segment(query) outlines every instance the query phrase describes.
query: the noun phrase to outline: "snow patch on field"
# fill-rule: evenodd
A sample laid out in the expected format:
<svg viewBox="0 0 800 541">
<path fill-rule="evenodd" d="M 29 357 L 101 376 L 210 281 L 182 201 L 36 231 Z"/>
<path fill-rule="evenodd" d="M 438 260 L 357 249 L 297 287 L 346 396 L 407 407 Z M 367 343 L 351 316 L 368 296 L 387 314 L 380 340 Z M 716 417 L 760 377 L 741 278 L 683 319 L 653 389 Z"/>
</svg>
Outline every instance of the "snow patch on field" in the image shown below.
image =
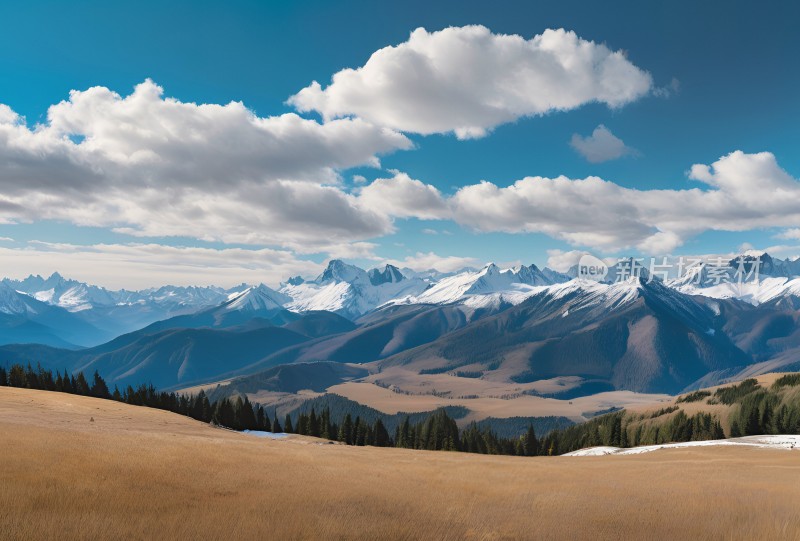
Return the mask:
<svg viewBox="0 0 800 541">
<path fill-rule="evenodd" d="M 779 449 L 800 450 L 800 435 L 761 435 L 719 440 L 696 441 L 625 448 L 603 446 L 588 448 L 564 454 L 563 456 L 593 456 L 616 455 L 635 455 L 664 449 L 694 447 L 717 446 L 738 446 Z"/>
<path fill-rule="evenodd" d="M 289 436 L 285 433 L 275 433 L 263 431 L 244 430 L 243 433 L 253 436 L 270 439 L 283 439 Z"/>
</svg>

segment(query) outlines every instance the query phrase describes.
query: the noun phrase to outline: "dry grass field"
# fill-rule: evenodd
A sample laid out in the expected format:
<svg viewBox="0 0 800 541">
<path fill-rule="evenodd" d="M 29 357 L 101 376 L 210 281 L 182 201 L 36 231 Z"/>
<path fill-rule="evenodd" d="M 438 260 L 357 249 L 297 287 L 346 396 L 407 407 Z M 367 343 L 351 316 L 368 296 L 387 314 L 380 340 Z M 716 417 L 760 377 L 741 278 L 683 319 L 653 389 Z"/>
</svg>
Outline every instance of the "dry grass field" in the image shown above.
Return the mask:
<svg viewBox="0 0 800 541">
<path fill-rule="evenodd" d="M 0 540 L 68 539 L 454 539 L 694 539 L 745 540 L 800 539 L 800 452 L 710 447 L 656 452 L 633 456 L 529 458 L 481 456 L 455 453 L 345 447 L 307 438 L 267 440 L 214 428 L 170 413 L 77 396 L 2 387 L 0 399 Z"/>
</svg>

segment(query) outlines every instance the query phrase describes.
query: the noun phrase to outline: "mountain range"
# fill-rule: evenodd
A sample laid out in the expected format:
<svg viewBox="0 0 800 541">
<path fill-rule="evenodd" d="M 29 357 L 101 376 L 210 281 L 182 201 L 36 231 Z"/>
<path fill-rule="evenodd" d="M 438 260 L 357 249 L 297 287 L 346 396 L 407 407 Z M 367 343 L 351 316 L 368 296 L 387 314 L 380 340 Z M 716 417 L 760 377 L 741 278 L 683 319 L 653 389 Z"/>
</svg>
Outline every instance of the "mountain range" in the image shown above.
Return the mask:
<svg viewBox="0 0 800 541">
<path fill-rule="evenodd" d="M 612 266 L 607 282 L 591 281 L 533 265 L 502 269 L 493 264 L 452 274 L 416 273 L 390 265 L 368 271 L 335 259 L 315 279 L 292 278 L 275 289 L 262 284 L 232 288 L 168 286 L 140 291 L 111 291 L 55 275 L 0 282 L 0 346 L 0 363 L 35 362 L 55 369 L 98 371 L 113 385 L 124 386 L 150 382 L 163 389 L 178 389 L 224 381 L 228 393 L 247 393 L 277 404 L 305 388 L 318 393 L 335 386 L 337 392 L 390 391 L 393 396 L 434 396 L 442 399 L 540 397 L 563 399 L 620 391 L 669 394 L 770 371 L 800 369 L 800 266 L 796 260 L 781 260 L 762 255 L 759 283 L 732 280 L 742 259 L 731 259 L 721 271 L 700 267 L 694 278 L 650 278 L 647 273 L 615 281 L 620 271 Z"/>
</svg>

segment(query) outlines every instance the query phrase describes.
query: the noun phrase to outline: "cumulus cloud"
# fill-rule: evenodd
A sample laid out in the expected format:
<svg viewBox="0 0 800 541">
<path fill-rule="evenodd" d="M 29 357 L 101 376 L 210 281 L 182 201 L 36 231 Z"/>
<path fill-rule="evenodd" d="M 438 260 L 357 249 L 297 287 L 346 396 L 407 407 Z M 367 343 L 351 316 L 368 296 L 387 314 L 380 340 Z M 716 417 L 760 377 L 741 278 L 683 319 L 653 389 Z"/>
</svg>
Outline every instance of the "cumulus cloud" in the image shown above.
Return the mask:
<svg viewBox="0 0 800 541">
<path fill-rule="evenodd" d="M 601 124 L 594 129 L 593 133 L 589 136 L 584 137 L 576 133 L 571 138 L 570 145 L 582 156 L 588 161 L 592 163 L 599 163 L 616 159 L 627 155 L 634 154 L 636 151 L 630 147 L 626 146 L 624 142 L 613 134 L 608 128 Z"/>
<path fill-rule="evenodd" d="M 647 253 L 667 254 L 695 235 L 709 230 L 738 231 L 776 227 L 800 226 L 800 182 L 781 169 L 772 153 L 747 154 L 737 150 L 709 165 L 693 165 L 688 176 L 706 186 L 682 190 L 640 190 L 627 188 L 597 177 L 583 179 L 526 177 L 506 187 L 487 182 L 464 186 L 449 198 L 437 193 L 438 199 L 429 201 L 418 217 L 450 219 L 470 229 L 480 232 L 543 233 L 571 244 L 607 251 L 635 248 Z M 396 212 L 405 216 L 414 216 L 413 205 L 406 205 Z M 430 193 L 413 181 L 413 192 Z"/>
<path fill-rule="evenodd" d="M 446 204 L 439 190 L 433 186 L 411 178 L 406 173 L 396 172 L 393 178 L 377 179 L 360 191 L 359 201 L 367 207 L 395 217 L 414 217 L 422 219 L 439 219 L 447 217 L 448 211 Z"/>
<path fill-rule="evenodd" d="M 584 255 L 591 255 L 588 251 L 576 250 L 565 251 L 558 249 L 551 249 L 547 251 L 548 257 L 546 266 L 554 270 L 560 272 L 565 272 L 577 264 Z"/>
<path fill-rule="evenodd" d="M 408 41 L 376 51 L 362 68 L 342 70 L 334 75 L 331 84 L 325 88 L 315 81 L 287 101 L 300 111 L 317 111 L 328 119 L 354 115 L 376 124 L 402 131 L 423 134 L 454 132 L 461 139 L 481 137 L 494 127 L 523 117 L 573 109 L 590 102 L 600 102 L 616 109 L 647 94 L 653 85 L 650 74 L 631 63 L 621 51 L 612 51 L 605 45 L 582 39 L 570 31 L 549 29 L 529 40 L 517 35 L 494 34 L 484 26 L 464 26 L 433 32 L 420 28 L 412 32 Z"/>
<path fill-rule="evenodd" d="M 289 251 L 268 249 L 246 249 L 236 248 L 216 249 L 197 247 L 178 247 L 155 244 L 109 244 L 81 245 L 32 241 L 22 248 L 0 248 L 4 277 L 22 278 L 32 273 L 46 275 L 56 271 L 76 279 L 114 289 L 122 288 L 137 289 L 165 285 L 217 285 L 229 287 L 242 283 L 265 283 L 275 286 L 288 276 L 298 275 L 313 276 L 322 271 L 324 265 L 298 258 Z"/>
<path fill-rule="evenodd" d="M 229 242 L 292 246 L 321 241 L 340 243 L 382 235 L 391 230 L 391 221 L 384 215 L 361 206 L 357 199 L 338 188 L 340 170 L 359 165 L 379 166 L 378 154 L 412 147 L 410 141 L 400 133 L 357 119 L 340 119 L 321 124 L 292 114 L 260 118 L 238 101 L 226 105 L 186 103 L 164 97 L 162 88 L 148 79 L 125 98 L 102 86 L 70 93 L 70 99 L 50 107 L 45 123 L 31 127 L 7 105 L 0 106 L 0 222 L 46 219 L 63 220 L 82 225 L 110 227 L 133 235 L 150 236 L 180 235 Z"/>
</svg>

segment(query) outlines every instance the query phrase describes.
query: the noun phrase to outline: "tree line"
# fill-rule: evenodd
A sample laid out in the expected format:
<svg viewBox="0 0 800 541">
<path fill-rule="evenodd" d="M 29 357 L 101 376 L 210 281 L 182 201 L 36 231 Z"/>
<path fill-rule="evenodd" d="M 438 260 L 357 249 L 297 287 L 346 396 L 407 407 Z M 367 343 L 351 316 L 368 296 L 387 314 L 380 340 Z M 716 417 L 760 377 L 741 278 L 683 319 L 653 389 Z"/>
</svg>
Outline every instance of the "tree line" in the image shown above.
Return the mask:
<svg viewBox="0 0 800 541">
<path fill-rule="evenodd" d="M 112 392 L 96 370 L 89 382 L 82 372 L 72 374 L 49 371 L 37 366 L 14 364 L 7 370 L 0 366 L 0 386 L 8 386 L 61 392 L 118 401 L 133 405 L 149 407 L 170 411 L 204 422 L 231 429 L 292 433 L 317 437 L 357 446 L 399 447 L 412 449 L 461 451 L 494 454 L 535 454 L 538 443 L 533 427 L 529 426 L 525 435 L 519 438 L 499 438 L 491 430 L 472 424 L 461 432 L 445 409 L 439 409 L 420 422 L 414 423 L 407 416 L 391 435 L 380 417 L 370 422 L 347 413 L 338 421 L 332 419 L 329 407 L 325 407 L 318 414 L 312 406 L 310 412 L 300 412 L 294 419 L 288 414 L 280 422 L 276 410 L 272 415 L 259 404 L 254 404 L 246 397 L 224 398 L 211 402 L 204 391 L 191 395 L 169 392 L 159 392 L 151 385 L 128 386 L 121 391 L 116 386 Z"/>
<path fill-rule="evenodd" d="M 539 438 L 532 425 L 519 437 L 499 437 L 490 428 L 472 423 L 461 430 L 446 409 L 440 409 L 414 423 L 407 415 L 391 434 L 380 416 L 371 421 L 349 412 L 333 420 L 330 408 L 325 406 L 318 413 L 313 407 L 308 411 L 297 410 L 295 417 L 287 413 L 281 422 L 275 410 L 270 414 L 262 405 L 251 403 L 247 397 L 223 398 L 211 402 L 203 390 L 195 395 L 160 392 L 150 385 L 110 390 L 97 371 L 88 380 L 81 371 L 75 374 L 62 373 L 15 364 L 8 370 L 0 366 L 0 385 L 63 392 L 119 401 L 134 405 L 163 409 L 229 429 L 292 433 L 317 437 L 357 446 L 393 447 L 437 451 L 448 451 L 525 456 L 557 455 L 592 446 L 630 447 L 665 443 L 721 439 L 726 437 L 719 419 L 709 413 L 700 413 L 690 416 L 675 406 L 648 413 L 629 413 L 623 410 L 596 417 L 584 423 L 552 431 Z M 746 380 L 740 384 L 719 389 L 712 395 L 692 396 L 687 402 L 708 398 L 709 402 L 732 405 L 729 437 L 754 434 L 800 433 L 800 391 L 791 388 L 800 385 L 800 375 L 792 374 L 778 379 L 770 389 L 761 388 L 755 380 Z M 787 388 L 794 394 L 786 398 Z"/>
</svg>

